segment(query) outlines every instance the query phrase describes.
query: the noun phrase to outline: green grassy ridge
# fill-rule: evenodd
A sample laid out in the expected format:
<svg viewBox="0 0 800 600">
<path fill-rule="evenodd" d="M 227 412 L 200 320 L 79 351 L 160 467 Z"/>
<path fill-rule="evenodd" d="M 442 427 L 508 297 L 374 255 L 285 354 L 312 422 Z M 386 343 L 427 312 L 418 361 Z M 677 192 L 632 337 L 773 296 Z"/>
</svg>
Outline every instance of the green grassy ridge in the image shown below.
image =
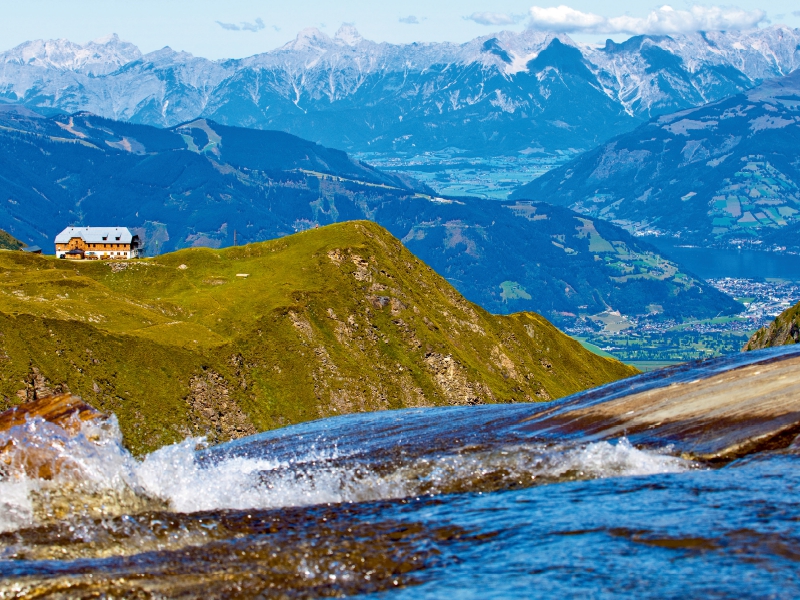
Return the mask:
<svg viewBox="0 0 800 600">
<path fill-rule="evenodd" d="M 528 401 L 559 397 L 636 373 L 630 366 L 591 354 L 536 313 L 495 316 L 472 304 L 382 228 L 371 222 L 346 222 L 272 241 L 221 250 L 202 248 L 184 250 L 129 264 L 63 260 L 20 253 L 0 253 L 0 392 L 3 409 L 20 401 L 18 394 L 34 367 L 52 384 L 63 384 L 101 409 L 117 414 L 126 444 L 135 452 L 146 452 L 191 434 L 210 434 L 211 441 L 223 441 L 242 433 L 217 425 L 221 413 L 240 410 L 255 430 L 266 430 L 318 418 L 359 411 L 465 403 Z M 205 401 L 197 401 L 198 385 L 208 392 Z"/>
<path fill-rule="evenodd" d="M 18 250 L 26 246 L 25 243 L 17 239 L 5 231 L 0 228 L 0 250 Z"/>
<path fill-rule="evenodd" d="M 749 339 L 744 349 L 745 351 L 756 350 L 771 347 L 800 343 L 800 302 L 794 306 L 789 308 L 779 315 L 770 325 L 759 330 Z"/>
</svg>

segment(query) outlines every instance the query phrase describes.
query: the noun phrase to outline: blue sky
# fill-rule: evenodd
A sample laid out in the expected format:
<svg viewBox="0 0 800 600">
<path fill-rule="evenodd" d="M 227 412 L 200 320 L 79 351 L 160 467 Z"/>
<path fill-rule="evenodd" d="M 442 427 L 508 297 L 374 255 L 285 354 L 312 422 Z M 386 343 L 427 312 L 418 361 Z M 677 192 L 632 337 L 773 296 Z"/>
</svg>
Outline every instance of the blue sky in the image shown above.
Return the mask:
<svg viewBox="0 0 800 600">
<path fill-rule="evenodd" d="M 756 22 L 761 26 L 771 23 L 781 23 L 800 28 L 800 4 L 795 0 L 743 0 L 723 8 L 681 1 L 671 2 L 672 13 L 659 10 L 663 3 L 650 4 L 636 0 L 536 2 L 513 0 L 407 0 L 403 2 L 381 2 L 377 0 L 190 0 L 0 0 L 0 51 L 31 39 L 65 38 L 81 43 L 113 33 L 136 44 L 145 52 L 167 46 L 209 58 L 238 58 L 273 49 L 294 38 L 298 31 L 307 27 L 317 27 L 331 36 L 343 22 L 354 23 L 365 38 L 403 44 L 415 41 L 442 41 L 463 42 L 478 36 L 503 29 L 520 30 L 530 25 L 532 15 L 537 27 L 563 29 L 578 41 L 592 42 L 612 38 L 619 41 L 644 28 L 649 32 L 696 27 L 698 22 L 711 30 L 716 22 L 734 28 Z"/>
</svg>

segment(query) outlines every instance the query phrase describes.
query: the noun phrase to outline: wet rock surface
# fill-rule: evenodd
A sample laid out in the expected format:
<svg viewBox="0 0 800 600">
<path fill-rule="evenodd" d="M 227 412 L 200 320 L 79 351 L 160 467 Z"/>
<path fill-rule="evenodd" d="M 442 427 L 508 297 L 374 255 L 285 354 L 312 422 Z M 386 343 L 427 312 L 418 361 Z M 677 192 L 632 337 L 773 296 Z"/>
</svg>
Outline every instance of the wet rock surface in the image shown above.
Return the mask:
<svg viewBox="0 0 800 600">
<path fill-rule="evenodd" d="M 21 470 L 29 476 L 41 479 L 51 479 L 63 469 L 66 464 L 57 446 L 30 445 L 25 443 L 24 426 L 33 420 L 37 419 L 55 426 L 67 437 L 73 437 L 79 434 L 83 422 L 106 418 L 104 415 L 77 397 L 70 394 L 60 394 L 41 398 L 37 400 L 19 405 L 0 414 L 0 466 L 12 471 Z"/>
<path fill-rule="evenodd" d="M 705 362 L 701 371 L 697 363 L 690 363 L 610 385 L 560 401 L 527 420 L 524 429 L 532 433 L 540 432 L 547 436 L 591 436 L 597 440 L 625 436 L 639 446 L 663 446 L 670 443 L 687 458 L 709 461 L 729 461 L 755 452 L 788 447 L 800 433 L 800 348 L 781 348 L 750 355 L 728 357 Z"/>
<path fill-rule="evenodd" d="M 26 420 L 38 417 L 63 428 L 68 431 L 76 431 L 80 422 L 107 417 L 78 397 L 67 393 L 68 394 L 47 395 L 36 400 L 16 406 L 0 414 L 0 432 L 5 432 L 14 427 L 24 424 Z"/>
<path fill-rule="evenodd" d="M 97 557 L 99 544 L 109 555 L 95 564 L 104 570 L 98 573 L 89 565 L 65 576 L 53 573 L 45 566 L 37 573 L 22 573 L 15 585 L 19 597 L 73 598 L 94 596 L 213 598 L 277 597 L 284 598 L 337 597 L 358 593 L 379 592 L 416 583 L 424 570 L 443 562 L 441 547 L 464 545 L 473 537 L 459 527 L 428 528 L 420 524 L 391 520 L 373 524 L 369 520 L 381 507 L 323 508 L 311 511 L 299 510 L 231 512 L 221 518 L 206 514 L 185 515 L 151 513 L 126 521 L 122 519 L 106 523 L 106 536 L 91 548 L 66 527 L 25 531 L 23 535 L 28 548 L 16 558 L 63 559 L 63 553 L 49 543 L 55 532 L 63 536 L 73 556 Z M 150 557 L 129 555 L 131 538 L 154 553 Z M 137 524 L 143 532 L 153 527 L 153 523 L 159 524 L 149 536 L 137 535 Z M 153 558 L 160 564 L 153 570 Z"/>
</svg>

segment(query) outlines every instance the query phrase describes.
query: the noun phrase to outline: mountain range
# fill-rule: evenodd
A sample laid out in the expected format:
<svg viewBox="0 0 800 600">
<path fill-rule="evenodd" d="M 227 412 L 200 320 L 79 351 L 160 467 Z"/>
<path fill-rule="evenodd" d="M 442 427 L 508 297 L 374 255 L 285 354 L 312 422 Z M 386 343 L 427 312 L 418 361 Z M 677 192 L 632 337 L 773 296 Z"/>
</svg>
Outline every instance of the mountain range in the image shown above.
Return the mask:
<svg viewBox="0 0 800 600">
<path fill-rule="evenodd" d="M 368 219 L 381 224 L 471 300 L 493 312 L 536 311 L 559 323 L 598 313 L 618 311 L 628 315 L 706 318 L 739 312 L 742 307 L 620 227 L 558 207 L 532 202 L 494 202 L 471 198 L 440 198 L 415 181 L 382 173 L 337 151 L 279 132 L 229 127 L 202 118 L 168 129 L 109 120 L 85 113 L 45 118 L 24 108 L 7 106 L 0 114 L 0 227 L 26 243 L 38 245 L 50 253 L 55 235 L 68 225 L 99 225 L 128 226 L 142 238 L 149 256 L 192 246 L 220 247 L 262 241 L 345 220 Z"/>
<path fill-rule="evenodd" d="M 583 214 L 610 220 L 635 233 L 649 233 L 674 237 L 691 244 L 722 247 L 747 245 L 778 250 L 800 250 L 800 162 L 797 151 L 800 146 L 800 69 L 789 75 L 765 82 L 751 90 L 714 103 L 657 117 L 633 131 L 619 136 L 516 190 L 511 197 L 517 199 L 542 200 L 571 208 Z"/>
<path fill-rule="evenodd" d="M 233 128 L 201 120 L 166 129 L 113 121 L 85 113 L 48 119 L 19 106 L 0 105 L 0 192 L 6 201 L 0 204 L 0 218 L 14 236 L 49 249 L 55 233 L 68 223 L 99 222 L 127 223 L 140 228 L 141 237 L 151 243 L 150 251 L 164 251 L 194 245 L 217 246 L 232 244 L 236 227 L 244 240 L 260 240 L 288 234 L 311 225 L 312 221 L 300 222 L 300 218 L 316 214 L 310 209 L 302 217 L 274 216 L 290 196 L 301 196 L 308 202 L 317 201 L 316 211 L 326 212 L 323 196 L 327 185 L 347 186 L 349 181 L 360 188 L 404 195 L 427 191 L 422 185 L 399 176 L 385 174 L 352 159 L 344 152 L 327 148 L 282 132 Z M 157 223 L 169 224 L 168 230 Z"/>
<path fill-rule="evenodd" d="M 87 111 L 109 118 L 167 127 L 204 117 L 222 124 L 286 131 L 323 144 L 352 151 L 415 152 L 457 147 L 478 155 L 591 148 L 615 135 L 630 130 L 652 116 L 716 101 L 749 88 L 766 79 L 786 74 L 800 66 L 800 31 L 778 26 L 746 32 L 708 32 L 671 36 L 637 36 L 619 45 L 609 40 L 603 47 L 575 43 L 566 35 L 526 30 L 521 33 L 504 32 L 480 37 L 465 44 L 429 43 L 398 45 L 365 41 L 351 25 L 344 25 L 333 38 L 315 29 L 307 29 L 281 48 L 243 59 L 211 61 L 167 48 L 143 55 L 138 48 L 113 36 L 81 46 L 65 40 L 31 41 L 0 54 L 0 99 L 51 113 Z"/>
</svg>

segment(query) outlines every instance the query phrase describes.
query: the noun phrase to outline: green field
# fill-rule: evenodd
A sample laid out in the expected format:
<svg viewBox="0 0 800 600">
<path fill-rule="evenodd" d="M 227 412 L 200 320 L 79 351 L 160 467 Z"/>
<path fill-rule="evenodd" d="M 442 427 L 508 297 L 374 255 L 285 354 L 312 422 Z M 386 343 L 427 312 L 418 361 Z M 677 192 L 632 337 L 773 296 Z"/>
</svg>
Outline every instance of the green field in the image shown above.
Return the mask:
<svg viewBox="0 0 800 600">
<path fill-rule="evenodd" d="M 655 360 L 653 361 L 636 361 L 627 364 L 630 364 L 643 372 L 648 372 L 680 364 L 685 361 L 659 361 Z"/>
<path fill-rule="evenodd" d="M 740 352 L 753 332 L 726 332 L 704 333 L 676 329 L 670 331 L 655 333 L 619 333 L 615 334 L 603 333 L 577 338 L 587 349 L 600 352 L 602 356 L 610 356 L 645 371 L 666 365 Z"/>
<path fill-rule="evenodd" d="M 762 157 L 751 156 L 745 166 L 734 174 L 733 178 L 724 180 L 724 184 L 712 197 L 708 214 L 712 219 L 715 234 L 722 235 L 737 231 L 752 231 L 763 228 L 778 228 L 786 226 L 797 221 L 796 200 L 800 191 L 790 178 L 782 173 Z"/>
<path fill-rule="evenodd" d="M 353 157 L 386 171 L 408 175 L 428 185 L 439 194 L 446 196 L 471 196 L 489 199 L 504 200 L 521 185 L 528 183 L 552 169 L 569 161 L 577 153 L 570 151 L 561 151 L 554 154 L 534 153 L 511 156 L 483 157 L 471 156 L 455 148 L 415 155 L 368 153 L 353 154 Z"/>
</svg>

